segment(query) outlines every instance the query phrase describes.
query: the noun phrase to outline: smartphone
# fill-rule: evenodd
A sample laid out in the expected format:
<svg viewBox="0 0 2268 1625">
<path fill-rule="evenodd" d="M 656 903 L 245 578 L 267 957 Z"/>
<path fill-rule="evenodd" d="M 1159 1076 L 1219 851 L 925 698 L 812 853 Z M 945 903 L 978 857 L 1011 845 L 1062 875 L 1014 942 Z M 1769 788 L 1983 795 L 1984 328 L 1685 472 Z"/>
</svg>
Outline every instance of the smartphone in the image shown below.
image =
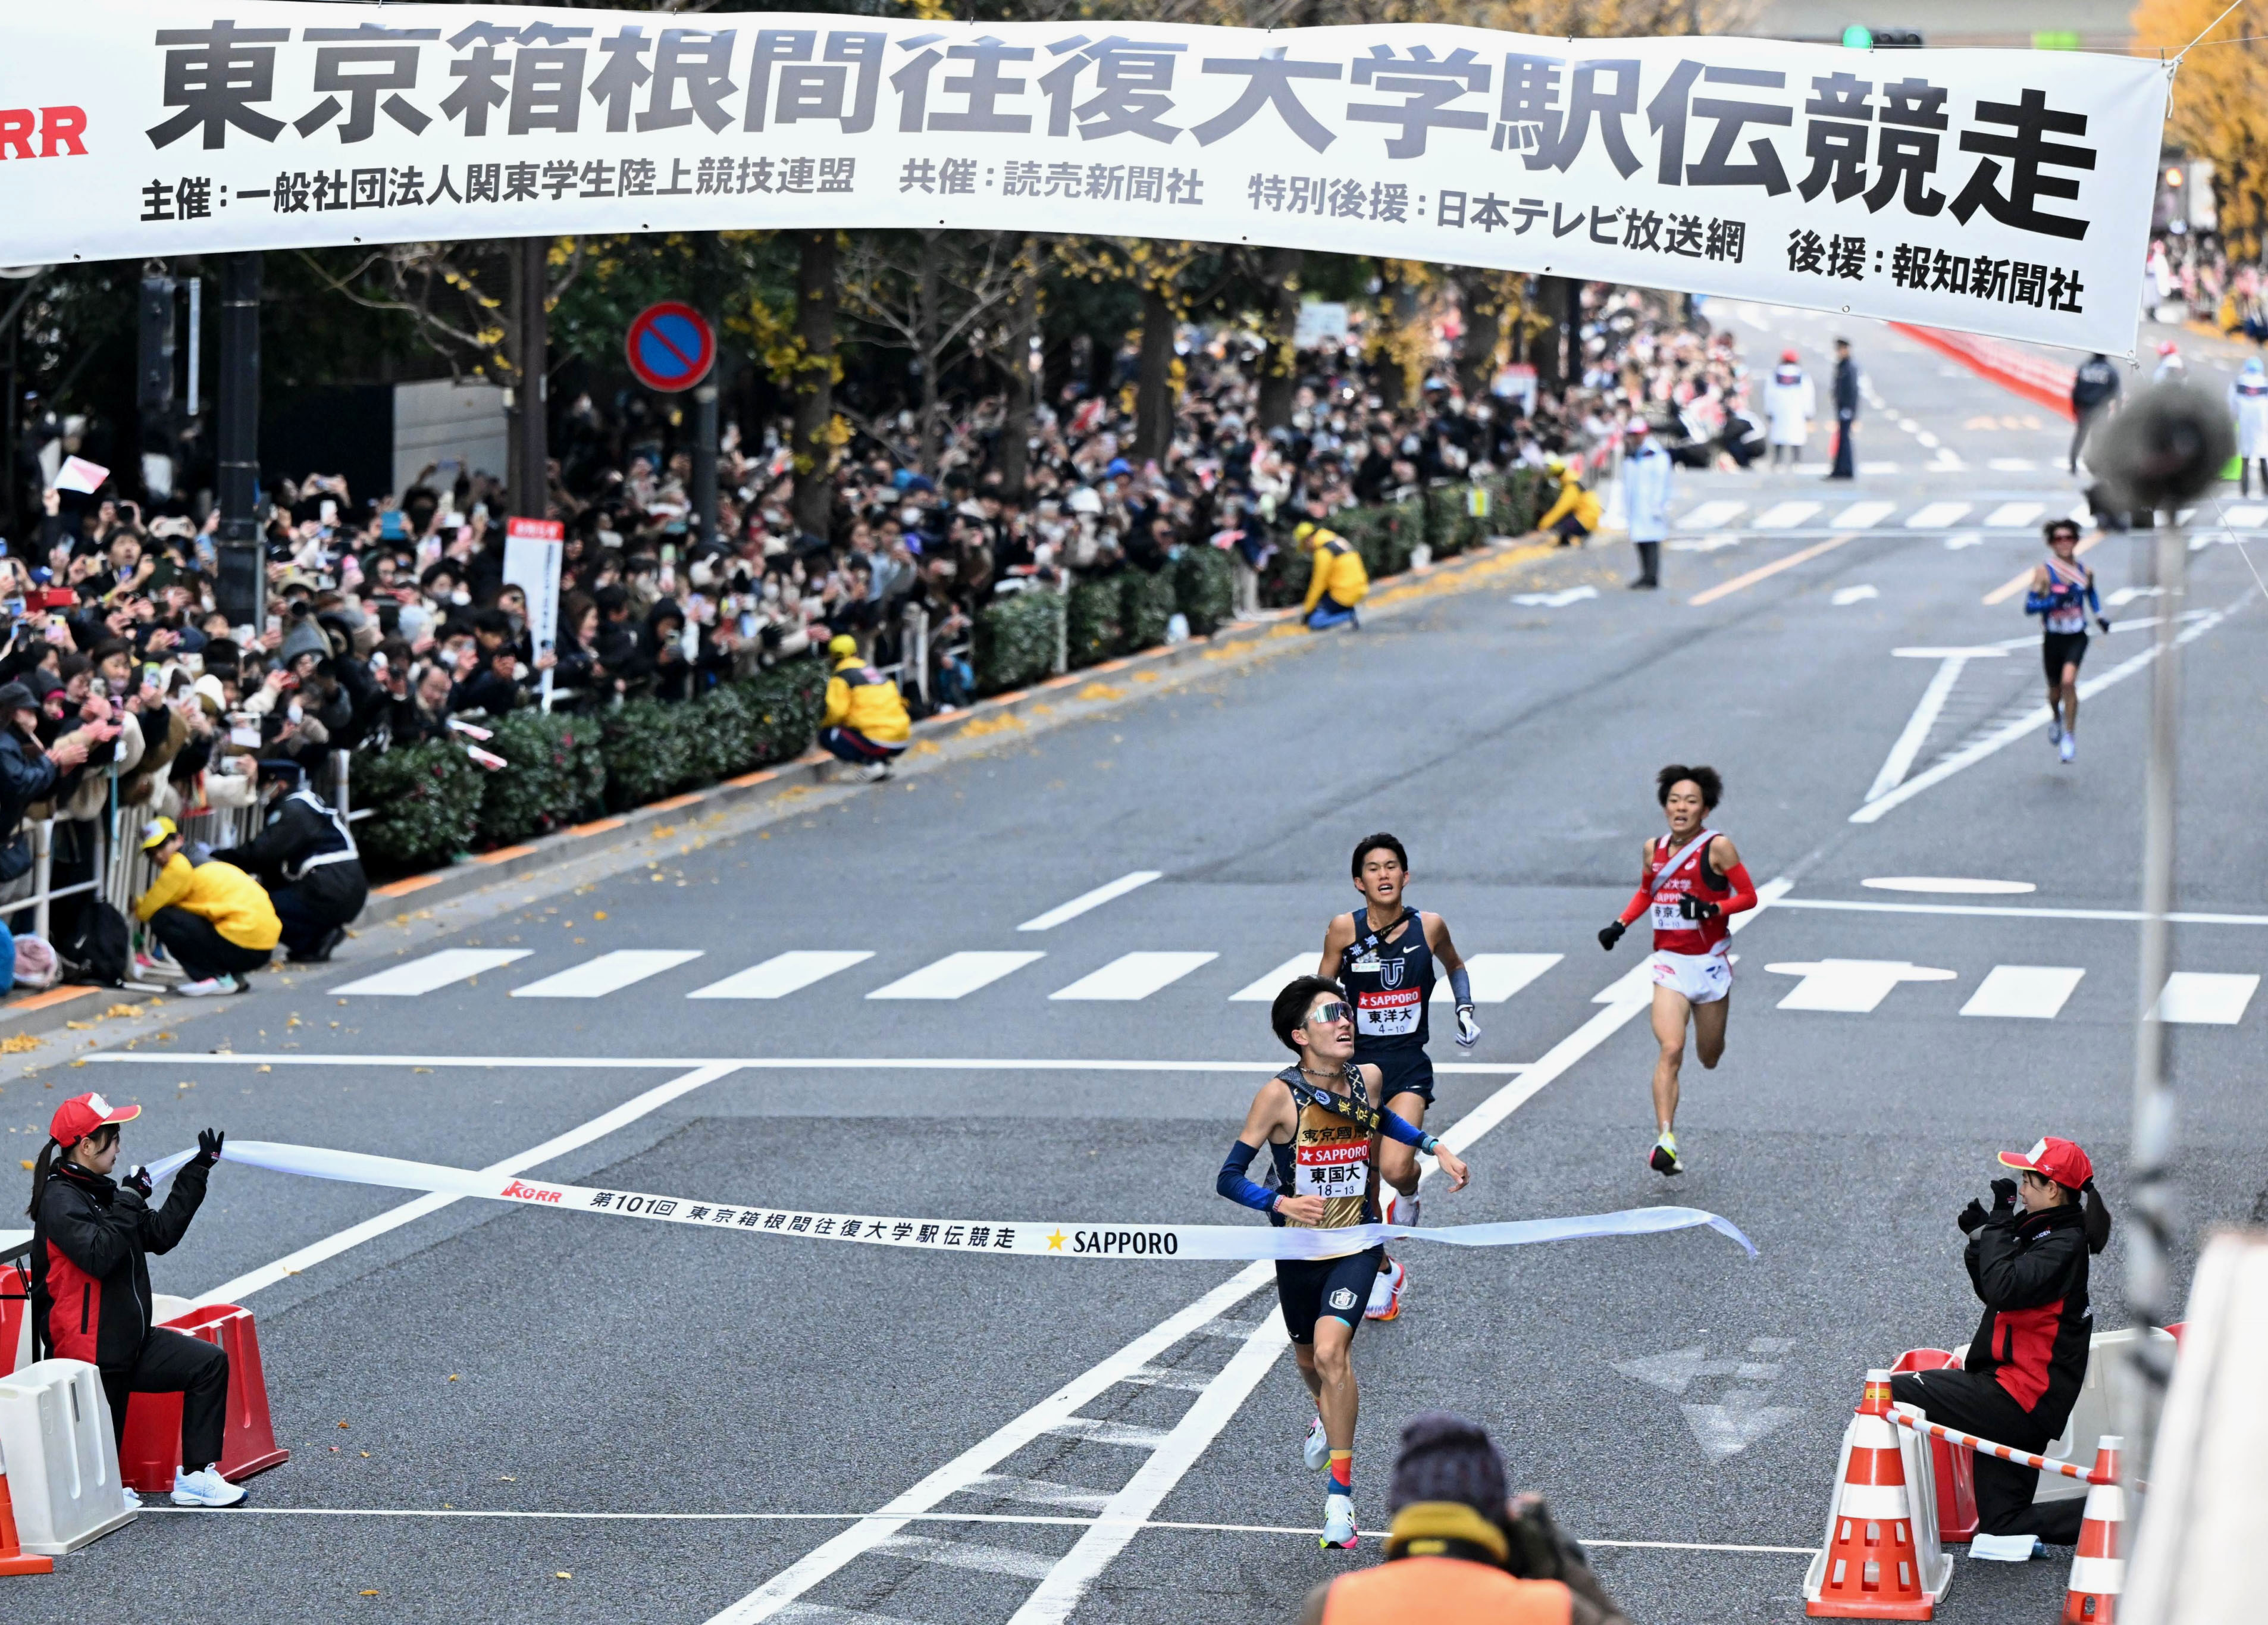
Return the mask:
<svg viewBox="0 0 2268 1625">
<path fill-rule="evenodd" d="M 327 527 L 334 527 L 337 525 L 339 511 L 335 499 L 327 498 L 320 503 L 319 516 L 320 524 Z"/>
<path fill-rule="evenodd" d="M 0 600 L 0 609 L 12 618 L 19 618 L 24 614 L 26 608 L 26 600 L 20 596 Z"/>
</svg>

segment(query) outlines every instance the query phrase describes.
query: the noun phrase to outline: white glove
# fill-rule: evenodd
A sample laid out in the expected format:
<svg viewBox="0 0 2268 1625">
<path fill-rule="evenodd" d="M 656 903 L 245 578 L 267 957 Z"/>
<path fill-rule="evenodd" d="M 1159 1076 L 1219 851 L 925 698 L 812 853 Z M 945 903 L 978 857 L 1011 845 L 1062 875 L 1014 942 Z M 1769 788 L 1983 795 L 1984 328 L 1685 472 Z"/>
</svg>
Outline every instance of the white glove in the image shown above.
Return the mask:
<svg viewBox="0 0 2268 1625">
<path fill-rule="evenodd" d="M 1471 1005 L 1459 1005 L 1456 1010 L 1456 1042 L 1461 1048 L 1470 1049 L 1477 1041 L 1481 1034 Z"/>
</svg>

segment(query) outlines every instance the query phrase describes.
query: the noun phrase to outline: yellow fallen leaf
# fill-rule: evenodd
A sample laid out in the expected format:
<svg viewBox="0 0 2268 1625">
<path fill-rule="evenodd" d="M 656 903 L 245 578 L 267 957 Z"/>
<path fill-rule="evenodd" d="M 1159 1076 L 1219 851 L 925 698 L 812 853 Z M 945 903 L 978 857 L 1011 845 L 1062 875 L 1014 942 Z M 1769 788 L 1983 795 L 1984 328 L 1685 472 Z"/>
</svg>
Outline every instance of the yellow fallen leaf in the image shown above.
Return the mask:
<svg viewBox="0 0 2268 1625">
<path fill-rule="evenodd" d="M 85 1059 L 75 1059 L 69 1063 L 73 1068 L 82 1067 L 87 1063 Z"/>
<path fill-rule="evenodd" d="M 569 1579 L 573 1578 L 571 1571 L 555 1571 L 555 1577 L 562 1579 Z"/>
<path fill-rule="evenodd" d="M 365 1597 L 376 1597 L 381 1593 L 376 1589 L 366 1589 L 360 1592 L 359 1595 Z"/>
<path fill-rule="evenodd" d="M 67 1028 L 73 1030 L 86 1030 L 96 1025 L 91 1021 L 81 1021 L 67 1020 L 66 1025 Z"/>
<path fill-rule="evenodd" d="M 259 1073 L 266 1073 L 272 1072 L 272 1065 L 266 1063 L 261 1063 L 255 1068 L 255 1071 Z"/>
<path fill-rule="evenodd" d="M 451 1382 L 455 1382 L 460 1379 L 460 1375 L 452 1373 L 447 1377 L 447 1380 Z"/>
<path fill-rule="evenodd" d="M 371 1459 L 371 1452 L 364 1451 L 359 1452 L 362 1459 Z"/>
<path fill-rule="evenodd" d="M 35 1167 L 35 1161 L 32 1159 L 21 1159 L 21 1165 L 24 1170 L 30 1171 Z"/>
<path fill-rule="evenodd" d="M 412 1067 L 413 1074 L 431 1074 L 434 1070 L 428 1067 Z"/>
<path fill-rule="evenodd" d="M 603 921 L 609 917 L 606 910 L 597 910 L 593 916 L 595 921 Z"/>
<path fill-rule="evenodd" d="M 517 1481 L 512 1475 L 499 1475 L 499 1482 L 512 1482 Z"/>
<path fill-rule="evenodd" d="M 1138 682 L 1152 683 L 1160 680 L 1160 674 L 1153 671 L 1142 671 L 1134 673 L 1134 680 Z"/>
<path fill-rule="evenodd" d="M 1097 680 L 1087 684 L 1080 689 L 1077 696 L 1079 700 L 1114 700 L 1123 696 L 1125 691 Z"/>
<path fill-rule="evenodd" d="M 12 1054 L 27 1052 L 40 1047 L 40 1040 L 35 1035 L 29 1033 L 15 1033 L 0 1040 L 0 1053 Z"/>
<path fill-rule="evenodd" d="M 343 1428 L 343 1427 L 347 1425 L 345 1423 L 342 1422 L 338 1425 Z"/>
<path fill-rule="evenodd" d="M 100 1018 L 136 1016 L 142 1013 L 141 1007 L 134 1003 L 115 1003 L 103 1011 Z"/>
</svg>

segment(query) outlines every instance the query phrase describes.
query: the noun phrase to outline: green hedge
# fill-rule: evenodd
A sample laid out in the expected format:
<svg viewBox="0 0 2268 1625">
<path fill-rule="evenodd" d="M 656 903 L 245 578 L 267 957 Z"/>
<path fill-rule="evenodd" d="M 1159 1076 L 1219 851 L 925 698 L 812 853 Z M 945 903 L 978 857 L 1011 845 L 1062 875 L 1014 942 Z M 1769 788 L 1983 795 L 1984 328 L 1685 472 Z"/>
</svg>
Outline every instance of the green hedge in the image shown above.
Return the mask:
<svg viewBox="0 0 2268 1625">
<path fill-rule="evenodd" d="M 978 693 L 989 695 L 1025 688 L 1051 673 L 1064 621 L 1065 601 L 1060 593 L 1043 588 L 1025 591 L 989 603 L 976 616 L 974 669 Z"/>
<path fill-rule="evenodd" d="M 1123 617 L 1123 590 L 1116 576 L 1077 583 L 1068 595 L 1066 603 L 1068 665 L 1074 669 L 1096 664 L 1122 654 L 1125 646 Z"/>
<path fill-rule="evenodd" d="M 395 871 L 413 870 L 444 862 L 474 845 L 488 773 L 472 762 L 460 746 L 446 739 L 395 749 L 375 756 L 357 756 L 350 771 L 352 802 L 373 809 L 373 816 L 358 823 L 355 831 L 357 846 L 379 866 Z"/>
<path fill-rule="evenodd" d="M 510 764 L 508 768 L 481 774 L 482 791 L 476 820 L 477 835 L 483 845 L 508 845 L 590 816 L 600 807 L 608 776 L 596 721 L 587 718 L 527 710 L 511 715 L 493 724 L 494 736 L 485 747 Z"/>
<path fill-rule="evenodd" d="M 688 777 L 685 734 L 676 724 L 677 708 L 652 699 L 636 699 L 602 714 L 602 749 L 606 772 L 606 798 L 608 807 L 617 812 L 633 808 L 672 793 Z"/>
<path fill-rule="evenodd" d="M 1174 573 L 1169 564 L 1153 573 L 1139 568 L 1127 568 L 1117 577 L 1121 591 L 1121 622 L 1123 631 L 1123 648 L 1130 651 L 1155 646 L 1164 642 L 1168 623 L 1178 607 Z"/>
<path fill-rule="evenodd" d="M 1199 543 L 1185 547 L 1172 566 L 1176 603 L 1187 620 L 1191 635 L 1200 636 L 1209 635 L 1231 618 L 1234 609 L 1234 577 L 1231 555 L 1225 549 Z"/>
</svg>

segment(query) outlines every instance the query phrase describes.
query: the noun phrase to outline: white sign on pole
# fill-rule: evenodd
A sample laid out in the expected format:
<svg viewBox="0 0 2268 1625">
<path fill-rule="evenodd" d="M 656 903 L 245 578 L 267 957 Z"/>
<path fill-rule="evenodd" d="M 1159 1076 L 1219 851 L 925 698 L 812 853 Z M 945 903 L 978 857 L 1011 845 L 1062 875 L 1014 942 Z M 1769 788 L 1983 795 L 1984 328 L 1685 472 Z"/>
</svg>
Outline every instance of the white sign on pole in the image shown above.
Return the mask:
<svg viewBox="0 0 2268 1625">
<path fill-rule="evenodd" d="M 537 657 L 556 652 L 560 605 L 560 585 L 563 562 L 563 525 L 559 521 L 512 518 L 507 520 L 503 581 L 523 589 L 527 606 L 527 629 L 532 650 Z M 554 672 L 547 665 L 541 672 L 540 687 L 542 710 L 550 710 Z"/>
<path fill-rule="evenodd" d="M 2130 354 L 2171 63 L 2117 55 L 1993 50 L 1873 50 L 1724 37 L 1564 40 L 1424 24 L 1250 31 L 1148 23 L 962 23 L 775 12 L 700 15 L 405 3 L 367 12 L 310 3 L 198 7 L 183 0 L 86 0 L 10 14 L 11 80 L 51 104 L 0 116 L 0 192 L 10 262 L 132 260 L 231 250 L 549 234 L 850 226 L 1037 230 L 1266 244 L 1476 265 L 1736 297 Z"/>
</svg>

